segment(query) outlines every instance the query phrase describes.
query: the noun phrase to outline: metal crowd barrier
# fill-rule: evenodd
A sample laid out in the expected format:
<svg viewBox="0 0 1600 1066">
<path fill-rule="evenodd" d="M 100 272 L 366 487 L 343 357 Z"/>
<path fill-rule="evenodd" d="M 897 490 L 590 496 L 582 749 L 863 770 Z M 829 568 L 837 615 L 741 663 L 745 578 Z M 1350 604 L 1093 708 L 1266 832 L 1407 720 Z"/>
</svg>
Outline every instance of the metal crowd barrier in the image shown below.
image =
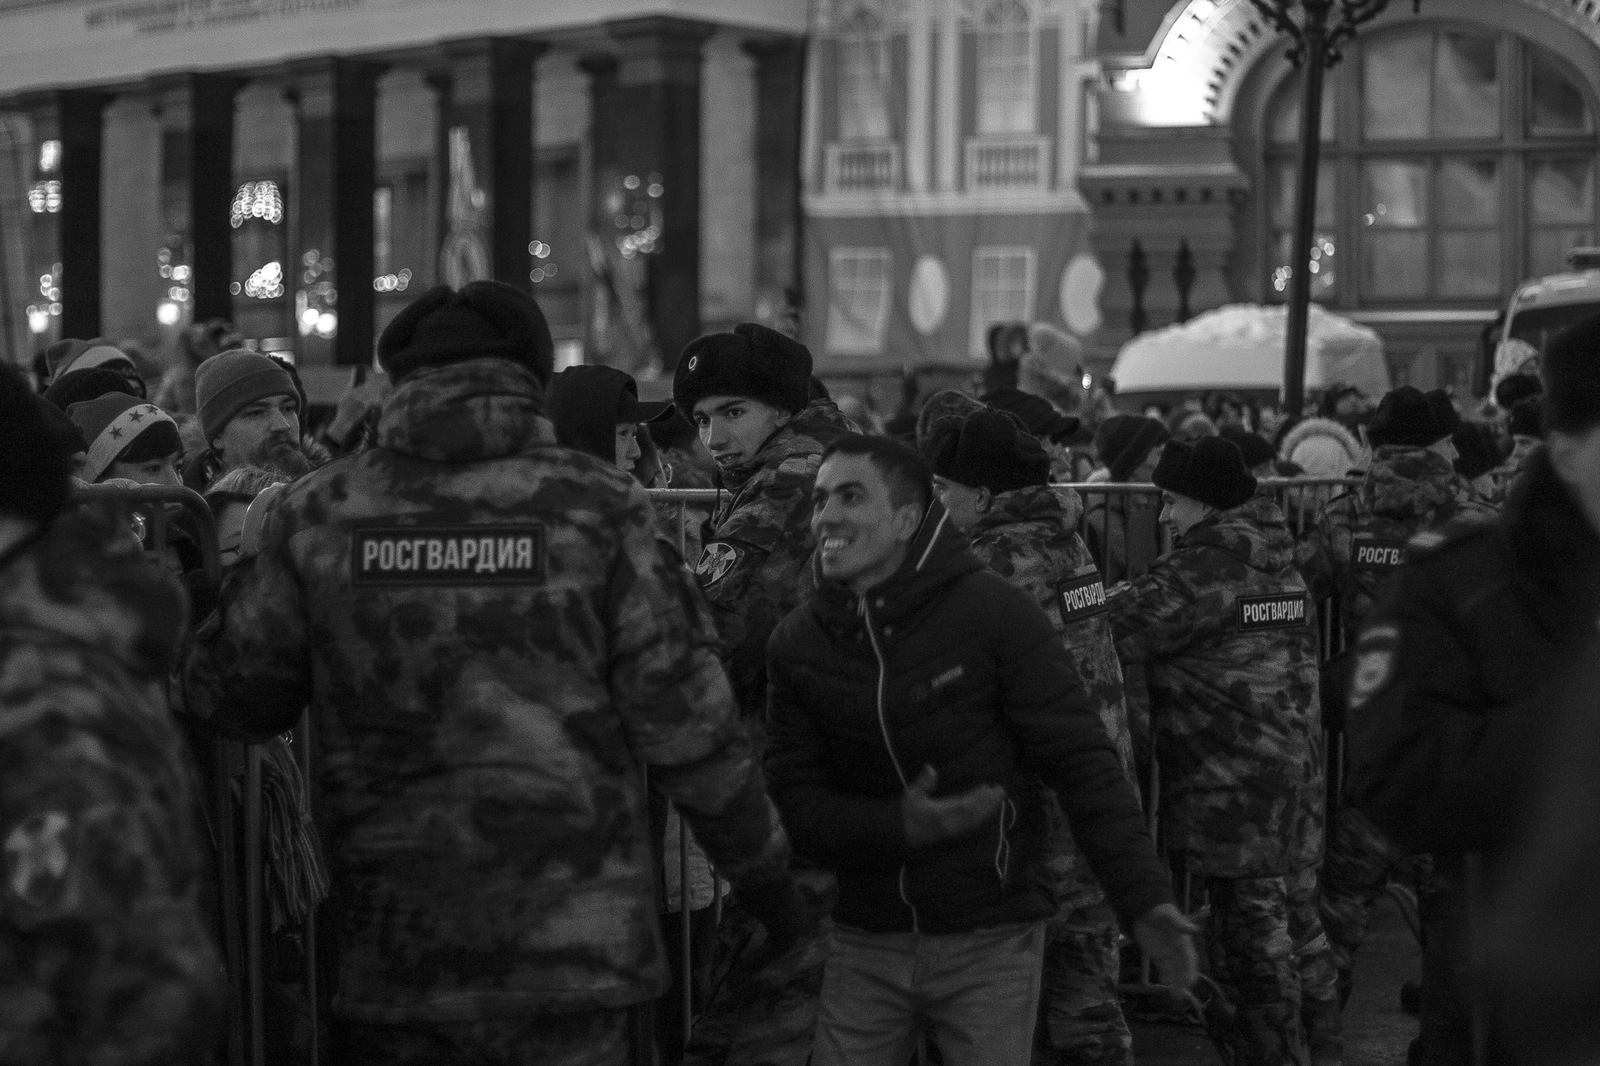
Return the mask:
<svg viewBox="0 0 1600 1066">
<path fill-rule="evenodd" d="M 262 755 L 260 746 L 210 740 L 213 773 L 203 812 L 218 860 L 222 944 L 229 994 L 226 1054 L 229 1066 L 262 1066 L 265 1061 L 265 851 L 262 812 Z M 1170 537 L 1159 521 L 1160 491 L 1148 484 L 1078 483 L 1058 487 L 1074 489 L 1084 502 L 1081 530 L 1108 584 L 1140 576 L 1170 544 Z M 181 524 L 199 552 L 202 570 L 214 586 L 220 582 L 221 566 L 214 523 L 202 496 L 186 488 L 100 486 L 81 488 L 76 495 L 81 505 L 110 510 L 143 540 L 148 552 L 165 559 L 174 544 L 174 529 Z M 694 1022 L 692 913 L 690 909 L 690 836 L 685 822 L 675 859 L 679 877 L 679 925 L 681 948 L 679 1019 L 686 1043 Z M 1349 480 L 1300 478 L 1264 480 L 1261 486 L 1279 501 L 1297 537 L 1328 499 L 1355 483 Z M 714 510 L 728 495 L 716 489 L 652 489 L 650 500 L 676 516 L 677 544 L 691 570 L 688 511 Z M 311 1008 L 311 1039 L 308 1063 L 317 1066 L 323 1058 L 316 913 L 305 925 L 306 985 Z M 315 797 L 314 752 L 308 719 L 304 718 L 290 736 L 293 754 L 310 795 Z M 1349 637 L 1339 632 L 1337 604 L 1320 604 L 1323 658 L 1339 652 Z M 1159 775 L 1152 759 L 1145 797 L 1152 835 L 1159 834 Z M 713 868 L 714 904 L 720 911 L 722 891 Z M 242 787 L 235 794 L 231 769 L 242 766 Z"/>
</svg>

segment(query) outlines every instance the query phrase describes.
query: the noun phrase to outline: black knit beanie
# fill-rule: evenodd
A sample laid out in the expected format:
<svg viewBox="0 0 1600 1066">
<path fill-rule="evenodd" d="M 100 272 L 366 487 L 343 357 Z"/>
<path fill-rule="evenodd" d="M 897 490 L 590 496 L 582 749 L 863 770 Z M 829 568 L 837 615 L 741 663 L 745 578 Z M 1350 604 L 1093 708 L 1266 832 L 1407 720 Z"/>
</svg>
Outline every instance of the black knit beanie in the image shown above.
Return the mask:
<svg viewBox="0 0 1600 1066">
<path fill-rule="evenodd" d="M 1154 448 L 1168 440 L 1170 435 L 1164 424 L 1158 420 L 1139 415 L 1117 415 L 1104 420 L 1096 431 L 1095 438 L 1096 451 L 1109 470 L 1112 482 L 1126 482 Z"/>
<path fill-rule="evenodd" d="M 1184 496 L 1220 510 L 1228 510 L 1247 502 L 1256 491 L 1257 482 L 1245 466 L 1242 454 L 1234 444 L 1218 436 L 1206 436 L 1191 445 L 1177 440 L 1168 442 L 1153 474 L 1153 483 L 1162 490 Z"/>
<path fill-rule="evenodd" d="M 444 285 L 436 286 L 415 299 L 384 330 L 378 344 L 378 362 L 396 383 L 418 368 L 496 356 L 530 368 L 541 385 L 546 384 L 554 370 L 554 344 L 545 316 L 531 296 L 509 284 L 493 281 L 473 281 L 458 291 Z"/>
<path fill-rule="evenodd" d="M 62 423 L 67 417 L 33 393 L 19 372 L 8 365 L 0 364 L 0 455 L 4 455 L 5 473 L 0 478 L 0 512 L 42 524 L 54 520 L 68 505 L 71 489 L 72 456 L 63 442 Z"/>
<path fill-rule="evenodd" d="M 1539 395 L 1543 390 L 1542 382 L 1538 377 L 1530 374 L 1519 373 L 1508 375 L 1499 382 L 1494 391 L 1495 402 L 1501 409 L 1510 410 L 1519 401 L 1528 397 Z"/>
<path fill-rule="evenodd" d="M 1547 347 L 1541 361 L 1541 375 L 1545 386 L 1544 422 L 1547 429 L 1570 434 L 1582 433 L 1600 423 L 1600 314 L 1585 319 L 1558 334 Z"/>
<path fill-rule="evenodd" d="M 1048 484 L 1051 470 L 1049 457 L 1038 440 L 1005 412 L 984 410 L 973 413 L 963 419 L 945 418 L 932 425 L 923 455 L 935 475 L 971 487 L 984 487 L 997 494 L 1025 487 Z"/>
<path fill-rule="evenodd" d="M 72 404 L 92 400 L 111 393 L 138 396 L 124 375 L 109 367 L 99 366 L 80 370 L 73 370 L 58 377 L 43 394 L 43 398 L 64 412 Z"/>
<path fill-rule="evenodd" d="M 1490 427 L 1473 422 L 1462 422 L 1451 435 L 1457 452 L 1457 457 L 1453 464 L 1456 472 L 1466 479 L 1471 480 L 1486 474 L 1497 467 L 1503 460 L 1498 439 Z"/>
<path fill-rule="evenodd" d="M 1264 438 L 1239 426 L 1230 424 L 1222 427 L 1218 434 L 1224 439 L 1233 443 L 1239 448 L 1246 468 L 1252 470 L 1262 464 L 1276 459 L 1277 455 L 1270 443 Z"/>
<path fill-rule="evenodd" d="M 1522 398 L 1511 407 L 1507 423 L 1507 431 L 1513 436 L 1543 438 L 1543 428 L 1542 413 L 1543 401 L 1542 394 Z"/>
<path fill-rule="evenodd" d="M 682 352 L 674 372 L 673 399 L 681 413 L 692 422 L 694 405 L 707 396 L 727 396 L 753 399 L 795 415 L 809 403 L 813 358 L 808 348 L 792 338 L 757 323 L 741 323 L 731 332 L 706 334 L 690 342 Z"/>
</svg>

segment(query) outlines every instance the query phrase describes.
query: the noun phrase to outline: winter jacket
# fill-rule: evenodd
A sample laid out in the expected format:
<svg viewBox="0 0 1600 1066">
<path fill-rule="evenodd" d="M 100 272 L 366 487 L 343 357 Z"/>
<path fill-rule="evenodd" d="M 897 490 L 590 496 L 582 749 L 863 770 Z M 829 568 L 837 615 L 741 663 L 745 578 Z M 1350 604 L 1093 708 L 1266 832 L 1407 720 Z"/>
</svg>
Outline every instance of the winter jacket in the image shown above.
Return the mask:
<svg viewBox="0 0 1600 1066">
<path fill-rule="evenodd" d="M 896 574 L 864 597 L 829 581 L 782 622 L 769 645 L 770 696 L 768 768 L 775 796 L 800 853 L 838 873 L 840 896 L 833 916 L 841 922 L 873 932 L 951 933 L 1048 917 L 1054 910 L 1041 862 L 1046 830 L 1038 783 L 1056 790 L 1075 837 L 1119 913 L 1129 921 L 1171 898 L 1168 878 L 1155 857 L 1133 789 L 1064 644 L 1030 596 L 983 566 L 935 502 Z M 982 784 L 1001 785 L 1007 796 L 998 815 L 964 836 L 912 849 L 905 839 L 901 796 L 926 765 L 938 771 L 938 794 L 957 794 Z"/>
<path fill-rule="evenodd" d="M 443 1022 L 622 1007 L 654 998 L 666 985 L 655 914 L 650 836 L 642 769 L 688 818 L 697 838 L 735 884 L 782 876 L 788 848 L 713 650 L 714 637 L 688 574 L 660 549 L 648 498 L 630 476 L 601 461 L 555 444 L 537 380 L 517 363 L 489 358 L 417 370 L 385 398 L 373 448 L 330 464 L 287 487 L 266 518 L 260 554 L 230 576 L 219 616 L 203 630 L 186 667 L 191 709 L 227 733 L 254 740 L 286 729 L 308 703 L 317 738 L 324 834 L 338 914 L 325 924 L 339 955 L 333 1009 L 346 1017 L 389 1022 Z"/>
<path fill-rule="evenodd" d="M 1493 520 L 1494 511 L 1472 497 L 1469 486 L 1456 473 L 1449 460 L 1426 448 L 1383 446 L 1376 450 L 1373 462 L 1360 487 L 1331 501 L 1296 548 L 1296 561 L 1316 597 L 1338 595 L 1345 633 L 1352 638 L 1404 561 L 1406 546 L 1415 534 L 1460 518 L 1476 517 L 1484 521 Z"/>
<path fill-rule="evenodd" d="M 1154 741 L 1161 772 L 1161 826 L 1164 843 L 1183 856 L 1190 872 L 1236 878 L 1279 876 L 1312 866 L 1320 857 L 1323 802 L 1323 741 L 1318 704 L 1318 640 L 1308 590 L 1292 562 L 1293 542 L 1278 506 L 1259 494 L 1240 506 L 1197 523 L 1147 574 L 1110 592 L 1110 620 L 1123 663 L 1147 663 L 1151 694 Z"/>
<path fill-rule="evenodd" d="M 1002 493 L 993 497 L 989 511 L 980 516 L 971 532 L 973 553 L 990 568 L 1034 599 L 1066 646 L 1087 693 L 1131 778 L 1133 754 L 1126 709 L 1123 700 L 1123 675 L 1105 613 L 1105 587 L 1099 571 L 1076 529 L 1082 513 L 1082 500 L 1072 489 L 1037 486 Z M 1045 860 L 1062 913 L 1103 902 L 1105 894 L 1072 840 L 1070 829 L 1053 794 L 1045 800 L 1049 829 Z"/>
<path fill-rule="evenodd" d="M 0 1063 L 208 1063 L 220 1032 L 224 976 L 199 898 L 202 849 L 192 771 L 165 699 L 166 680 L 187 620 L 183 594 L 174 577 L 145 561 L 130 534 L 88 514 L 68 514 L 0 567 L 0 871 Z"/>
<path fill-rule="evenodd" d="M 1413 848 L 1437 853 L 1498 852 L 1512 841 L 1537 774 L 1538 745 L 1549 708 L 1557 702 L 1553 688 L 1582 648 L 1600 611 L 1600 539 L 1542 449 L 1516 486 L 1501 517 L 1493 523 L 1469 522 L 1419 536 L 1411 543 L 1412 558 L 1358 638 L 1349 714 L 1349 791 L 1352 801 L 1398 841 Z"/>
<path fill-rule="evenodd" d="M 805 408 L 748 462 L 720 472 L 721 486 L 731 492 L 705 530 L 697 572 L 711 607 L 719 636 L 721 656 L 743 713 L 760 719 L 766 700 L 766 646 L 773 629 L 800 600 L 802 579 L 814 546 L 810 529 L 811 495 L 823 451 L 830 442 L 852 430 L 832 401 L 818 401 Z"/>
</svg>

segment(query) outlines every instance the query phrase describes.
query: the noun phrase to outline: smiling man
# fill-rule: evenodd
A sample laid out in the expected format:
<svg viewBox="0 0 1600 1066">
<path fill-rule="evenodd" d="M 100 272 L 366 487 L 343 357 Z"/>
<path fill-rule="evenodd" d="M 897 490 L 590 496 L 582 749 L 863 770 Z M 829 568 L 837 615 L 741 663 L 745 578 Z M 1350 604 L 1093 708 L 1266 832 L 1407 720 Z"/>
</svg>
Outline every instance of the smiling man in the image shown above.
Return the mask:
<svg viewBox="0 0 1600 1066">
<path fill-rule="evenodd" d="M 1178 911 L 1144 823 L 1137 796 L 1065 645 L 1034 600 L 981 563 L 933 494 L 927 467 L 912 451 L 886 438 L 849 435 L 829 446 L 813 494 L 819 590 L 780 624 L 769 646 L 771 744 L 766 762 L 774 795 L 798 854 L 835 870 L 840 882 L 836 927 L 823 982 L 812 1066 L 907 1063 L 921 1030 L 930 1030 L 948 1066 L 1023 1066 L 1031 1057 L 1047 919 L 1055 910 L 1043 864 L 1047 828 L 1039 782 L 1055 790 L 1073 833 L 1117 912 L 1171 983 L 1184 988 L 1195 979 L 1194 928 Z"/>
</svg>

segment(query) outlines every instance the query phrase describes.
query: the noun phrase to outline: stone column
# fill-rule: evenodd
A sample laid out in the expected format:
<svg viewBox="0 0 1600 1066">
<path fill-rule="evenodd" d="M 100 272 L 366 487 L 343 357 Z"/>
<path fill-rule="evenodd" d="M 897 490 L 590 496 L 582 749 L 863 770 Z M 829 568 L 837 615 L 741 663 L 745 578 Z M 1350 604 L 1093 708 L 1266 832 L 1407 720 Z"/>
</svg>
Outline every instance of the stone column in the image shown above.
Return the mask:
<svg viewBox="0 0 1600 1066">
<path fill-rule="evenodd" d="M 293 293 L 307 292 L 307 307 L 333 313 L 338 321 L 330 337 L 327 329 L 298 330 L 300 360 L 307 364 L 368 366 L 372 362 L 375 342 L 374 242 L 373 192 L 376 180 L 376 86 L 380 65 L 333 57 L 291 67 L 288 94 L 296 109 L 298 142 L 296 183 L 290 194 L 292 250 L 285 265 L 285 284 Z M 296 297 L 297 316 L 302 312 Z"/>
<path fill-rule="evenodd" d="M 661 230 L 648 254 L 648 313 L 665 371 L 674 369 L 679 352 L 700 332 L 701 180 L 701 78 L 702 44 L 715 30 L 710 24 L 669 17 L 648 17 L 608 23 L 606 29 L 619 47 L 614 87 L 596 93 L 594 123 L 610 127 L 613 135 L 595 146 L 596 203 L 604 203 L 615 182 L 636 178 L 638 188 L 625 191 L 628 199 L 645 192 L 636 202 L 647 203 L 651 186 L 659 184 Z M 609 225 L 600 231 L 611 237 L 616 229 Z"/>
<path fill-rule="evenodd" d="M 233 269 L 230 209 L 235 190 L 233 169 L 235 100 L 243 81 L 226 75 L 188 73 L 156 80 L 151 87 L 157 91 L 163 135 L 162 158 L 162 185 L 175 184 L 182 188 L 180 213 L 186 220 L 193 321 L 199 322 L 214 318 L 233 319 L 233 300 L 230 290 Z"/>
<path fill-rule="evenodd" d="M 61 292 L 60 337 L 90 338 L 98 335 L 101 327 L 101 262 L 103 118 L 112 96 L 94 89 L 55 90 L 26 100 L 25 106 L 34 116 L 38 144 L 54 139 L 62 144 L 59 171 L 61 205 L 58 217 L 56 257 L 63 267 L 57 282 Z"/>
<path fill-rule="evenodd" d="M 444 62 L 431 79 L 439 91 L 445 178 L 445 202 L 441 225 L 440 278 L 456 288 L 471 280 L 494 279 L 527 291 L 531 289 L 530 274 L 534 184 L 534 127 L 533 96 L 534 62 L 545 46 L 520 39 L 490 38 L 445 45 Z"/>
<path fill-rule="evenodd" d="M 756 59 L 755 79 L 757 92 L 755 222 L 757 304 L 783 309 L 789 291 L 799 304 L 802 266 L 799 258 L 803 216 L 799 175 L 805 42 L 798 37 L 746 43 L 745 50 Z"/>
</svg>

